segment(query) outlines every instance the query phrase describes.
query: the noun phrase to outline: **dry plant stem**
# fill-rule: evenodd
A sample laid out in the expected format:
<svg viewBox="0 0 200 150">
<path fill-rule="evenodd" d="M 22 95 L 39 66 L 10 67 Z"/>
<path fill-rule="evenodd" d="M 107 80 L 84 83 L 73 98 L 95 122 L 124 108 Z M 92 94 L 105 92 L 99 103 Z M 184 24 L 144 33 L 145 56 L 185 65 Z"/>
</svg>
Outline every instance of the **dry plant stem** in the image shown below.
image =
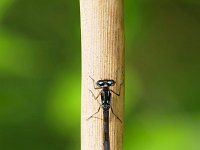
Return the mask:
<svg viewBox="0 0 200 150">
<path fill-rule="evenodd" d="M 120 96 L 112 95 L 112 107 L 114 112 L 122 121 L 122 123 L 112 114 L 110 109 L 109 128 L 110 150 L 122 150 L 123 134 L 123 123 L 124 101 L 124 84 L 122 84 L 120 91 L 120 87 L 121 83 L 124 83 L 124 37 L 123 14 L 123 0 L 80 0 L 81 15 L 82 53 L 82 86 L 81 117 L 81 150 L 104 150 L 103 143 L 103 123 L 102 119 L 97 118 L 103 118 L 102 114 L 102 109 L 92 119 L 86 120 L 97 111 L 99 107 L 100 97 L 96 100 L 94 99 L 94 95 L 97 96 L 100 90 L 94 89 L 93 82 L 90 76 L 97 81 L 97 80 L 102 79 L 112 79 L 116 81 L 116 84 L 111 89 L 117 93 L 120 93 Z M 93 95 L 91 94 L 91 90 L 95 94 Z"/>
</svg>

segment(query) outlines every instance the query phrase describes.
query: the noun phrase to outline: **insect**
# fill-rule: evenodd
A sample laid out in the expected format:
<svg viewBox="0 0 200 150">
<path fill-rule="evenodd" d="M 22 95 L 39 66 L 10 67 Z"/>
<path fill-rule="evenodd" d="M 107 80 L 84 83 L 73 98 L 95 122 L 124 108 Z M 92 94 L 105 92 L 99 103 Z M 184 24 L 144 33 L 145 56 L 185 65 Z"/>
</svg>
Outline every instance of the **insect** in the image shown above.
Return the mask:
<svg viewBox="0 0 200 150">
<path fill-rule="evenodd" d="M 110 89 L 110 87 L 115 85 L 116 82 L 113 80 L 106 80 L 108 79 L 102 80 L 98 80 L 96 83 L 96 87 L 95 85 L 95 81 L 94 79 L 90 77 L 93 81 L 94 89 L 101 89 L 101 90 L 96 97 L 91 90 L 89 90 L 94 98 L 94 99 L 98 101 L 99 105 L 100 105 L 97 112 L 95 113 L 86 120 L 88 120 L 90 119 L 100 111 L 100 108 L 104 109 L 103 110 L 103 114 L 104 132 L 104 150 L 108 150 L 110 149 L 109 136 L 109 111 L 111 108 L 111 111 L 116 118 L 122 123 L 122 122 L 119 117 L 115 114 L 112 108 L 111 103 L 112 93 L 118 96 L 120 96 L 120 92 L 118 93 Z M 98 98 L 101 94 L 101 103 L 97 100 Z M 121 88 L 122 83 L 120 86 L 120 90 Z"/>
</svg>

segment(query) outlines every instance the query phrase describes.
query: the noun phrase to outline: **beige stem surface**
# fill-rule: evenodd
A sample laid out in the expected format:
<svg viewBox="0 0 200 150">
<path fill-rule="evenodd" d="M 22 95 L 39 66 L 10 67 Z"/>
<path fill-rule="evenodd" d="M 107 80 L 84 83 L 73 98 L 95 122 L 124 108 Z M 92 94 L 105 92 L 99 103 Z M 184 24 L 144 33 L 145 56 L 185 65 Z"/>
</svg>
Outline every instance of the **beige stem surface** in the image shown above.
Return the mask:
<svg viewBox="0 0 200 150">
<path fill-rule="evenodd" d="M 118 93 L 120 92 L 120 96 L 112 95 L 112 107 L 115 114 L 123 121 L 124 105 L 124 83 L 124 61 L 124 38 L 123 5 L 123 0 L 80 0 L 81 16 L 82 60 L 82 88 L 81 111 L 81 150 L 104 150 L 103 143 L 104 136 L 103 131 L 103 122 L 102 109 L 96 114 L 95 118 L 87 119 L 97 111 L 99 107 L 98 101 L 101 102 L 100 96 L 96 101 L 89 90 L 91 90 L 97 97 L 99 90 L 94 90 L 93 82 L 89 75 L 96 81 L 102 79 L 112 79 L 116 81 L 116 83 L 111 89 Z M 110 150 L 122 150 L 123 134 L 123 125 L 110 111 L 109 126 Z M 120 83 L 122 85 L 120 90 Z"/>
</svg>

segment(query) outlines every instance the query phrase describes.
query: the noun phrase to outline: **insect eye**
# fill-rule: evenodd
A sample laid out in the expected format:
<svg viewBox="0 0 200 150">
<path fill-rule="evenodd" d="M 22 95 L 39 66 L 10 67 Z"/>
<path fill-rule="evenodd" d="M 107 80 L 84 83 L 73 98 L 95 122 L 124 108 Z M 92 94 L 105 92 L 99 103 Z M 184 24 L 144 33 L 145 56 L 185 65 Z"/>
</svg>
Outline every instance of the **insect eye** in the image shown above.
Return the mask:
<svg viewBox="0 0 200 150">
<path fill-rule="evenodd" d="M 105 83 L 101 81 L 99 82 L 98 83 L 99 86 L 103 86 L 104 84 Z"/>
<path fill-rule="evenodd" d="M 110 85 L 112 85 L 114 83 L 111 81 L 106 82 Z"/>
<path fill-rule="evenodd" d="M 110 85 L 112 84 L 111 81 L 106 82 Z"/>
</svg>

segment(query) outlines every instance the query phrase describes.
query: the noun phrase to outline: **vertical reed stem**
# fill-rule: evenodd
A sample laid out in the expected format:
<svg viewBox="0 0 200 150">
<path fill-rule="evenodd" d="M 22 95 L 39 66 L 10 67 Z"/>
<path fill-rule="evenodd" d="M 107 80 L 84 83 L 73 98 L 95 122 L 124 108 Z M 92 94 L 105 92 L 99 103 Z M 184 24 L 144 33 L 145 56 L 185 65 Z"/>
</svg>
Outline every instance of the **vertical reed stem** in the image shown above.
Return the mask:
<svg viewBox="0 0 200 150">
<path fill-rule="evenodd" d="M 116 85 L 110 88 L 118 93 L 119 93 L 120 89 L 120 84 L 124 82 L 124 38 L 123 5 L 123 0 L 80 0 L 81 15 L 82 51 L 82 80 L 81 123 L 81 150 L 104 150 L 103 145 L 103 121 L 99 118 L 103 118 L 103 114 L 102 109 L 96 116 L 97 118 L 93 118 L 87 121 L 88 116 L 89 117 L 97 111 L 99 107 L 99 104 L 94 98 L 89 90 L 92 90 L 95 95 L 97 95 L 99 91 L 94 89 L 92 81 L 89 76 L 96 80 L 103 79 L 112 79 L 116 81 Z M 123 134 L 123 124 L 110 112 L 109 123 L 109 130 L 110 146 L 110 150 L 122 150 Z M 112 105 L 114 113 L 123 121 L 124 103 L 124 83 L 121 88 L 120 96 L 112 95 Z M 98 100 L 100 103 L 100 96 Z"/>
</svg>

